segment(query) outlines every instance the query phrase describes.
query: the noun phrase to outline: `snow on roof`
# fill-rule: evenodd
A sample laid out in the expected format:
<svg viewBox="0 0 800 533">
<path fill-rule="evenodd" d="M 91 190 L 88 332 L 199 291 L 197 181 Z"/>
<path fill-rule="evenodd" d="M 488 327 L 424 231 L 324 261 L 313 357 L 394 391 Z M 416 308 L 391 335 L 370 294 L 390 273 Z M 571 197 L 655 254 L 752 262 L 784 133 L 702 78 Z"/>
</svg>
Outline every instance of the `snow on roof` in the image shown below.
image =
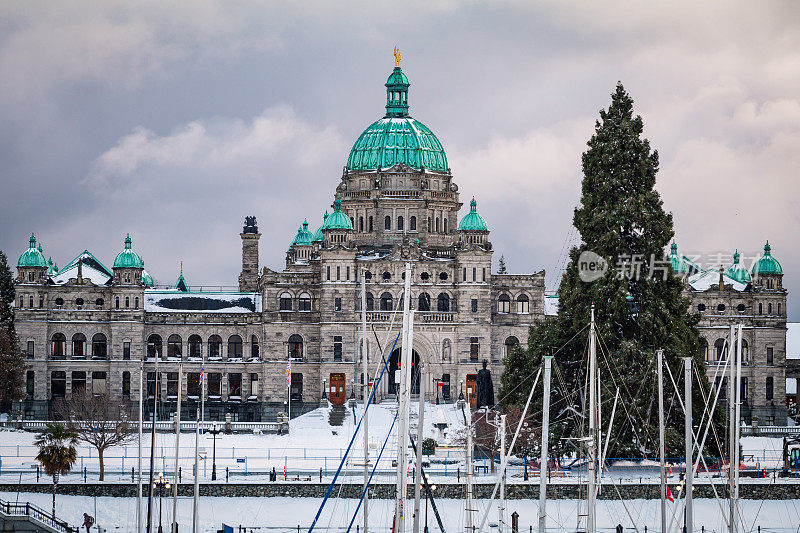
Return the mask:
<svg viewBox="0 0 800 533">
<path fill-rule="evenodd" d="M 558 310 L 559 300 L 557 295 L 549 295 L 544 297 L 544 306 L 545 316 L 555 316 L 558 314 Z"/>
<path fill-rule="evenodd" d="M 145 290 L 145 311 L 166 313 L 191 311 L 207 313 L 244 313 L 261 312 L 261 299 L 259 293 L 221 292 L 184 292 L 173 290 Z"/>
<path fill-rule="evenodd" d="M 105 273 L 98 270 L 85 263 L 82 263 L 82 275 L 85 280 L 87 279 L 96 285 L 104 285 L 109 282 L 112 278 Z M 78 274 L 78 265 L 76 263 L 63 269 L 56 275 L 50 278 L 54 283 L 59 285 L 67 283 L 70 278 L 77 278 Z"/>
<path fill-rule="evenodd" d="M 800 359 L 800 322 L 791 322 L 787 323 L 786 346 L 786 359 Z"/>
<path fill-rule="evenodd" d="M 697 291 L 705 291 L 715 286 L 719 286 L 719 272 L 715 270 L 707 270 L 690 276 L 689 283 L 692 288 Z M 723 280 L 726 285 L 731 285 L 735 291 L 742 292 L 747 288 L 747 284 L 739 282 L 723 274 Z"/>
</svg>

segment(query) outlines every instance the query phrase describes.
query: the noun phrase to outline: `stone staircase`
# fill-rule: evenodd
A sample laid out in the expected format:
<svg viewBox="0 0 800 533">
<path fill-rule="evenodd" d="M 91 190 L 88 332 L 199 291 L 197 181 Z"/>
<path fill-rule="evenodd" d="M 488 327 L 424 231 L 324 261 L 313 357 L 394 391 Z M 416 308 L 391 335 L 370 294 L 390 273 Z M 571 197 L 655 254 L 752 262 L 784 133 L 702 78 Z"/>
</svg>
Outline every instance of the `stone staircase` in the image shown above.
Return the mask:
<svg viewBox="0 0 800 533">
<path fill-rule="evenodd" d="M 347 410 L 345 406 L 341 405 L 331 406 L 328 417 L 329 425 L 336 427 L 341 427 L 343 423 L 347 416 Z"/>
</svg>

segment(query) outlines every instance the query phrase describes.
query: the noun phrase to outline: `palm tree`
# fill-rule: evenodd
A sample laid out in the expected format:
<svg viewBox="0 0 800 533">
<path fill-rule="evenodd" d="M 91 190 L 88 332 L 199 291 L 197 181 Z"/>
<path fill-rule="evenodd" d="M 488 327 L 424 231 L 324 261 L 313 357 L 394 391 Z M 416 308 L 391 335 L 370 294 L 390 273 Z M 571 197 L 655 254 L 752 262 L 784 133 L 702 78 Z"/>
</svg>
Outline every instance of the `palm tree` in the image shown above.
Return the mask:
<svg viewBox="0 0 800 533">
<path fill-rule="evenodd" d="M 77 434 L 60 423 L 47 423 L 45 428 L 39 432 L 34 444 L 39 447 L 39 452 L 35 459 L 42 464 L 46 474 L 52 476 L 53 480 L 52 507 L 52 516 L 55 517 L 55 507 L 58 479 L 61 474 L 67 475 L 77 460 Z"/>
</svg>

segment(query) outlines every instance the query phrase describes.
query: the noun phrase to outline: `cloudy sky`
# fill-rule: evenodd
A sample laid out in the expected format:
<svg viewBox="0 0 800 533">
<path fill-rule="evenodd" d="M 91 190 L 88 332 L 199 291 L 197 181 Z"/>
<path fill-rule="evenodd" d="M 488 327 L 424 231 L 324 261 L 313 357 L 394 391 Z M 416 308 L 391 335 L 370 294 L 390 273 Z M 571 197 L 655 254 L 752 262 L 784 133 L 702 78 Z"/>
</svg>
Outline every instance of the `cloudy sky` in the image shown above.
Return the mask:
<svg viewBox="0 0 800 533">
<path fill-rule="evenodd" d="M 261 265 L 279 269 L 296 228 L 306 216 L 315 228 L 329 205 L 351 145 L 365 127 L 383 114 L 385 80 L 393 65 L 392 48 L 399 45 L 411 84 L 411 114 L 426 123 L 442 140 L 465 204 L 474 193 L 491 229 L 497 256 L 504 254 L 511 272 L 548 271 L 548 288 L 555 286 L 566 248 L 576 240 L 570 219 L 580 191 L 580 155 L 618 79 L 624 83 L 645 123 L 645 133 L 662 158 L 658 187 L 676 222 L 677 241 L 683 253 L 730 254 L 736 248 L 752 258 L 768 240 L 784 268 L 790 293 L 800 294 L 799 190 L 800 142 L 800 5 L 796 2 L 563 2 L 459 2 L 453 1 L 248 3 L 198 0 L 190 2 L 3 2 L 0 10 L 0 247 L 15 261 L 33 230 L 61 266 L 86 247 L 110 265 L 128 231 L 157 283 L 174 283 L 181 259 L 190 284 L 235 285 L 240 265 L 240 232 L 244 215 L 256 214 L 261 229 Z M 800 320 L 800 298 L 789 296 L 790 319 Z"/>
</svg>

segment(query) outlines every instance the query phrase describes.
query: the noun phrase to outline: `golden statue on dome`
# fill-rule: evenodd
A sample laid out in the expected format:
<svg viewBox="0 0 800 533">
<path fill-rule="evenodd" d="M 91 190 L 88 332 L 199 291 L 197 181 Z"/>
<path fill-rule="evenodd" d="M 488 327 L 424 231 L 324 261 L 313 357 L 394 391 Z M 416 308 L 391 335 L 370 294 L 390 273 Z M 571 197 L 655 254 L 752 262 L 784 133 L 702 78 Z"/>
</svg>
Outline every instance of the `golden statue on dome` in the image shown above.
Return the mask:
<svg viewBox="0 0 800 533">
<path fill-rule="evenodd" d="M 401 54 L 396 45 L 394 48 L 395 67 L 399 66 L 400 62 L 402 58 Z"/>
</svg>

